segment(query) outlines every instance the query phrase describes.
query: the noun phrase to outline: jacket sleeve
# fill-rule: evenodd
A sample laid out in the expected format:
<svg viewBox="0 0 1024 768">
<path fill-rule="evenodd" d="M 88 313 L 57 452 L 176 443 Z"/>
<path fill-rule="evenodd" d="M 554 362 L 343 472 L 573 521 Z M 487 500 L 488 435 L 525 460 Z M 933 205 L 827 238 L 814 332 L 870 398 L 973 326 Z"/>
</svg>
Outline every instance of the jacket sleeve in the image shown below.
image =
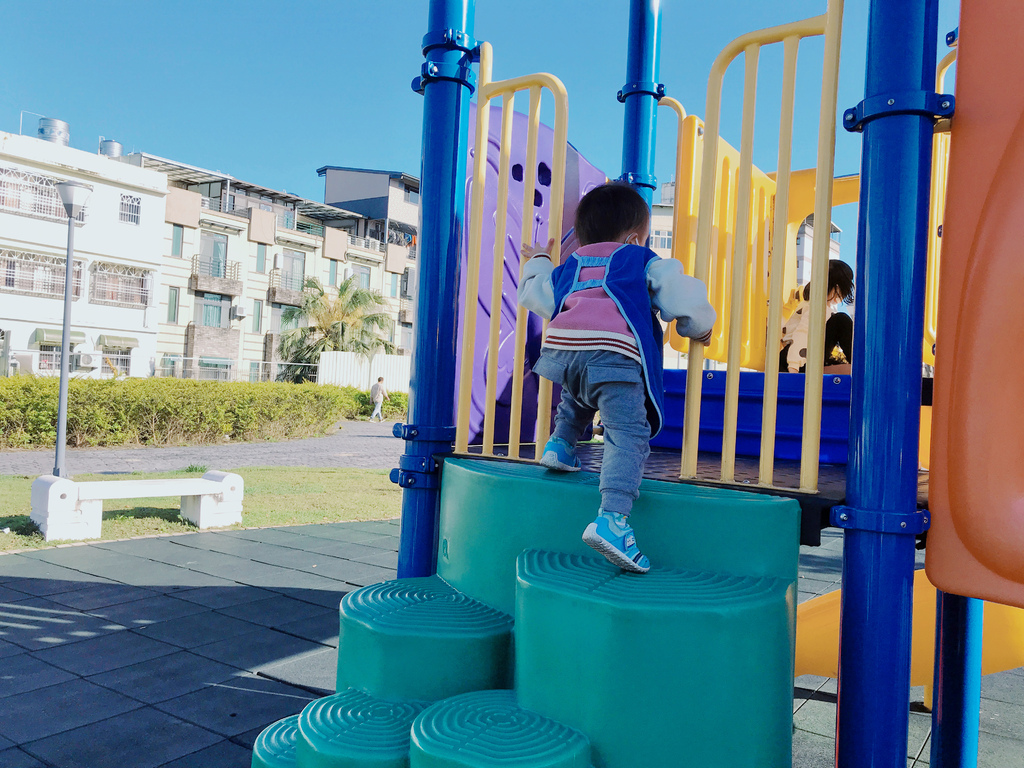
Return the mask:
<svg viewBox="0 0 1024 768">
<path fill-rule="evenodd" d="M 666 322 L 675 321 L 677 332 L 682 336 L 706 342 L 710 337 L 716 318 L 716 312 L 709 302 L 707 287 L 702 281 L 685 274 L 682 264 L 674 259 L 659 258 L 650 261 L 647 270 L 647 282 L 653 305 L 659 312 L 662 320 Z"/>
<path fill-rule="evenodd" d="M 555 302 L 551 277 L 554 267 L 550 259 L 544 256 L 535 256 L 526 263 L 518 288 L 517 295 L 519 304 L 537 314 L 546 320 L 550 320 L 555 312 Z"/>
</svg>

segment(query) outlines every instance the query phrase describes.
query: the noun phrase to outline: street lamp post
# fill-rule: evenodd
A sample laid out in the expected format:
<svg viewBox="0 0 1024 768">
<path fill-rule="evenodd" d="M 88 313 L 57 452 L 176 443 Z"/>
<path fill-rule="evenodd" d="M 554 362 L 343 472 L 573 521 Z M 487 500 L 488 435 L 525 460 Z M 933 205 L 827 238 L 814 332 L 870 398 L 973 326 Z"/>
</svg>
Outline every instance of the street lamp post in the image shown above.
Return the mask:
<svg viewBox="0 0 1024 768">
<path fill-rule="evenodd" d="M 92 190 L 91 186 L 73 181 L 65 181 L 55 184 L 68 217 L 68 231 L 64 295 L 64 307 L 61 344 L 60 378 L 55 463 L 53 474 L 59 477 L 66 477 L 65 456 L 69 369 L 70 361 L 70 331 L 72 300 L 73 260 L 75 220 L 81 213 Z"/>
</svg>

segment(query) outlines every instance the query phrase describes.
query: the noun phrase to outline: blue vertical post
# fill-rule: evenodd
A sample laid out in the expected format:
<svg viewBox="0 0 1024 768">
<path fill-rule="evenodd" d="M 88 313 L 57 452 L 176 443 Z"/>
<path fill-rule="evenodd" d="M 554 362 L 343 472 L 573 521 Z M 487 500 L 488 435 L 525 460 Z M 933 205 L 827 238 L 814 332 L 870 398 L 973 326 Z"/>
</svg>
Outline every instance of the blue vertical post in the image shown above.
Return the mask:
<svg viewBox="0 0 1024 768">
<path fill-rule="evenodd" d="M 939 592 L 937 596 L 936 651 L 934 673 L 934 693 L 930 765 L 936 768 L 976 768 L 978 761 L 983 630 L 983 600 Z"/>
<path fill-rule="evenodd" d="M 907 756 L 915 534 L 926 527 L 925 516 L 916 512 L 925 270 L 927 249 L 938 0 L 870 0 L 865 101 L 844 115 L 845 128 L 863 131 L 859 233 L 857 252 L 858 282 L 846 506 L 833 509 L 833 523 L 845 529 L 836 764 L 845 768 L 905 768 Z"/>
<path fill-rule="evenodd" d="M 406 452 L 392 478 L 404 488 L 398 570 L 399 577 L 431 575 L 436 569 L 437 520 L 440 474 L 435 457 L 450 452 L 454 433 L 454 404 L 460 261 L 465 199 L 465 175 L 469 106 L 474 80 L 471 69 L 476 45 L 473 39 L 474 0 L 431 0 L 428 12 L 428 31 L 422 43 L 425 60 L 421 76 L 413 84 L 424 95 L 419 239 L 419 269 L 408 425 L 396 425 L 395 434 L 406 439 Z"/>
<path fill-rule="evenodd" d="M 661 21 L 660 0 L 630 0 L 629 19 L 629 34 L 627 54 L 626 83 L 617 96 L 625 105 L 621 180 L 631 184 L 651 204 L 657 184 L 654 168 L 658 101 L 664 94 L 664 86 L 659 83 Z"/>
</svg>

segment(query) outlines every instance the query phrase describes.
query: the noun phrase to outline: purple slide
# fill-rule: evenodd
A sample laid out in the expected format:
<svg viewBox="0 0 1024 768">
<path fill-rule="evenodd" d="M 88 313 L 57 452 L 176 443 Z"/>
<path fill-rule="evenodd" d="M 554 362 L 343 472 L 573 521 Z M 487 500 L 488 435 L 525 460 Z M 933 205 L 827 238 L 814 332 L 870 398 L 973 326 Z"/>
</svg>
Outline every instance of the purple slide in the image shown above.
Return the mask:
<svg viewBox="0 0 1024 768">
<path fill-rule="evenodd" d="M 498 354 L 495 421 L 495 443 L 507 442 L 509 431 L 515 325 L 521 242 L 527 135 L 528 129 L 527 114 L 514 113 L 504 266 L 503 298 L 500 307 L 491 308 L 494 238 L 495 238 L 501 122 L 501 106 L 491 106 L 487 152 L 484 223 L 481 241 L 481 261 L 478 297 L 466 297 L 466 277 L 468 253 L 468 224 L 471 214 L 475 104 L 470 116 L 470 133 L 466 185 L 466 225 L 461 262 L 460 295 L 466 298 L 461 302 L 459 324 L 461 340 L 464 326 L 466 301 L 474 299 L 478 302 L 470 426 L 470 443 L 480 443 L 482 438 L 489 354 Z M 570 144 L 568 148 L 563 223 L 563 251 L 576 247 L 571 232 L 577 203 L 586 192 L 606 182 L 606 175 L 585 160 Z M 537 156 L 537 187 L 532 212 L 534 242 L 545 243 L 547 239 L 552 177 L 553 131 L 545 125 L 540 125 Z M 541 319 L 531 313 L 528 325 L 521 432 L 521 439 L 528 442 L 534 439 L 538 377 L 531 371 L 540 351 Z M 501 312 L 498 350 L 488 350 L 489 327 L 492 311 Z M 459 342 L 460 367 L 462 350 Z"/>
</svg>

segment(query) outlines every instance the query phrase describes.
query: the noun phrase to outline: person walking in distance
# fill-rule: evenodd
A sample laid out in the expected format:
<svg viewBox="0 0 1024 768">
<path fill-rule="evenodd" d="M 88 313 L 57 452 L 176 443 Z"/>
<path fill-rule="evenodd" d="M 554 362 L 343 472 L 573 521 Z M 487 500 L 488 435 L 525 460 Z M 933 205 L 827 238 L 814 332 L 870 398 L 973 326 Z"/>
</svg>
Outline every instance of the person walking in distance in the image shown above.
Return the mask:
<svg viewBox="0 0 1024 768">
<path fill-rule="evenodd" d="M 390 400 L 390 397 L 384 385 L 384 377 L 379 377 L 377 381 L 371 388 L 370 392 L 372 400 L 374 404 L 374 409 L 369 420 L 373 421 L 375 416 L 379 421 L 383 422 L 382 411 L 382 405 L 385 400 Z"/>
</svg>

